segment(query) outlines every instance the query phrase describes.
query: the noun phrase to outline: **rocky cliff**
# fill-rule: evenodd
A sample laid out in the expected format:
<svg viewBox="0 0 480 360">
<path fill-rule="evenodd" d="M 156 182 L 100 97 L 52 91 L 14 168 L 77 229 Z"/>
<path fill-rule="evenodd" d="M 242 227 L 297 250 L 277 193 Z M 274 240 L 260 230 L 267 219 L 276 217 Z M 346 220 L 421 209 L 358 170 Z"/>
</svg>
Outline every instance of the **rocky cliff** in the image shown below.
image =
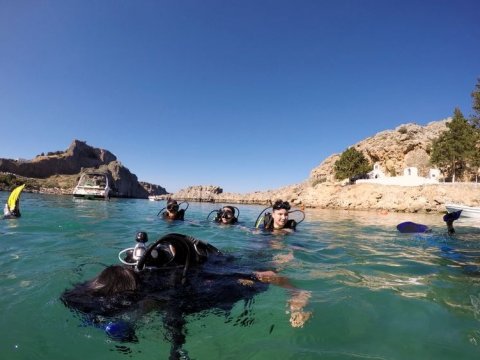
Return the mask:
<svg viewBox="0 0 480 360">
<path fill-rule="evenodd" d="M 172 195 L 175 199 L 230 203 L 267 204 L 279 198 L 289 201 L 294 205 L 308 207 L 340 209 L 411 212 L 445 212 L 445 202 L 461 203 L 472 206 L 480 206 L 480 185 L 468 183 L 444 183 L 411 187 L 371 184 L 360 184 L 343 186 L 334 179 L 334 164 L 341 154 L 334 154 L 327 158 L 317 167 L 311 171 L 310 178 L 301 183 L 274 190 L 244 194 L 207 191 L 202 186 L 190 187 Z M 420 176 L 426 176 L 430 168 L 430 148 L 433 140 L 446 130 L 446 124 L 449 118 L 422 126 L 414 124 L 401 125 L 395 129 L 381 132 L 352 146 L 364 154 L 371 163 L 379 163 L 384 173 L 388 176 L 402 175 L 405 167 L 418 167 Z M 217 186 L 210 186 L 206 189 L 221 189 Z"/>
<path fill-rule="evenodd" d="M 217 195 L 221 194 L 223 193 L 223 189 L 217 186 L 208 185 L 204 186 L 201 185 L 197 186 L 191 186 L 181 190 L 174 195 L 183 200 L 191 201 L 204 202 L 213 202 L 217 199 Z"/>
<path fill-rule="evenodd" d="M 139 183 L 137 176 L 133 174 L 117 160 L 116 156 L 107 150 L 92 147 L 82 141 L 74 140 L 67 150 L 47 153 L 39 155 L 31 160 L 22 160 L 0 159 L 0 172 L 9 173 L 19 176 L 29 178 L 31 183 L 41 192 L 47 192 L 71 194 L 82 172 L 95 169 L 107 173 L 112 181 L 113 196 L 123 197 L 146 198 L 150 195 L 161 195 L 167 193 L 165 189 L 159 186 L 146 183 Z"/>
<path fill-rule="evenodd" d="M 430 156 L 430 148 L 433 140 L 447 129 L 446 124 L 452 119 L 448 118 L 443 120 L 429 123 L 425 126 L 421 126 L 416 124 L 406 124 L 398 126 L 396 129 L 383 131 L 352 146 L 364 154 L 371 164 L 379 163 L 382 170 L 387 176 L 397 176 L 403 174 L 403 170 L 407 167 L 417 167 L 419 176 L 427 176 L 431 165 L 429 164 Z M 310 176 L 311 183 L 335 182 L 334 175 L 334 164 L 339 158 L 341 154 L 333 154 L 326 159 L 317 167 L 312 170 Z"/>
<path fill-rule="evenodd" d="M 97 168 L 102 165 L 106 165 L 117 160 L 116 156 L 107 150 L 94 148 L 79 140 L 74 140 L 68 149 L 64 151 L 51 152 L 46 155 L 41 154 L 31 160 L 22 160 L 0 159 L 0 171 L 13 173 L 21 176 L 44 179 L 57 174 L 69 175 L 81 173 L 82 168 Z"/>
</svg>

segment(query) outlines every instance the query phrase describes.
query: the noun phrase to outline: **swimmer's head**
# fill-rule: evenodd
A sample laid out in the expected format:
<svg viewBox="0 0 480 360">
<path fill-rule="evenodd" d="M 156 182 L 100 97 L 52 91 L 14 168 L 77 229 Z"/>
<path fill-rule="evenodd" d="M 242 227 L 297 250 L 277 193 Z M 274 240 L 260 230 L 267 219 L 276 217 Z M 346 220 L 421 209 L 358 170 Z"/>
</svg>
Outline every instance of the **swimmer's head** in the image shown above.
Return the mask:
<svg viewBox="0 0 480 360">
<path fill-rule="evenodd" d="M 289 203 L 285 201 L 281 200 L 277 200 L 272 206 L 273 212 L 272 210 L 273 225 L 274 229 L 280 229 L 284 228 L 288 220 L 289 212 L 290 208 L 291 208 Z"/>
<path fill-rule="evenodd" d="M 168 212 L 178 212 L 179 208 L 179 206 L 176 200 L 170 199 L 167 202 L 167 207 L 166 207 Z"/>
<path fill-rule="evenodd" d="M 235 214 L 235 210 L 233 206 L 225 206 L 221 209 L 220 220 L 221 222 L 225 224 L 231 224 L 235 222 L 236 221 Z"/>
<path fill-rule="evenodd" d="M 137 290 L 139 286 L 139 279 L 136 273 L 131 269 L 118 265 L 114 265 L 106 268 L 94 279 L 91 281 L 90 288 L 101 295 L 112 295 L 123 292 Z"/>
</svg>

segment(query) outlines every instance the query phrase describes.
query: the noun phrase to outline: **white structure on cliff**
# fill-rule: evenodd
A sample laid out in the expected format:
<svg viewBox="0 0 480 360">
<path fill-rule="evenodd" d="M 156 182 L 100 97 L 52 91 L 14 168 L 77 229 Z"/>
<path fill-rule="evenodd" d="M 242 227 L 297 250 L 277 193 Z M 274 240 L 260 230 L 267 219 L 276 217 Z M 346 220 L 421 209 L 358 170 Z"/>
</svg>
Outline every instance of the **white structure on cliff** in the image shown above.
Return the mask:
<svg viewBox="0 0 480 360">
<path fill-rule="evenodd" d="M 372 171 L 368 173 L 369 178 L 372 179 L 384 178 L 385 176 L 385 175 L 382 170 L 379 163 L 378 162 L 374 164 L 373 169 Z"/>
<path fill-rule="evenodd" d="M 418 176 L 418 169 L 415 167 L 409 167 L 404 169 L 403 176 L 387 177 L 382 171 L 379 163 L 375 163 L 373 170 L 368 174 L 370 179 L 361 179 L 356 181 L 355 184 L 368 183 L 386 185 L 409 186 L 419 186 L 429 184 L 435 184 L 439 183 L 440 173 L 439 169 L 430 169 L 428 178 Z"/>
</svg>

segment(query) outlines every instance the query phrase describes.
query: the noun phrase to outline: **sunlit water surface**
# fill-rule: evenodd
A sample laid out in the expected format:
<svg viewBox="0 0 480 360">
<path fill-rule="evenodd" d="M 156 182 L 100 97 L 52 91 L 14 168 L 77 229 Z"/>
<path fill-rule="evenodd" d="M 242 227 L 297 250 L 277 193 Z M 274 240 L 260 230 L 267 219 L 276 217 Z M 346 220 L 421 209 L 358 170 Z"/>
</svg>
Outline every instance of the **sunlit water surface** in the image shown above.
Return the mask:
<svg viewBox="0 0 480 360">
<path fill-rule="evenodd" d="M 235 254 L 251 254 L 260 249 L 279 255 L 293 251 L 294 260 L 277 268 L 299 288 L 310 291 L 312 295 L 307 310 L 314 314 L 303 328 L 291 328 L 286 305 L 290 295 L 287 290 L 274 286 L 256 296 L 248 311 L 248 321 L 243 321 L 245 304 L 240 300 L 228 315 L 215 310 L 188 316 L 185 350 L 191 359 L 344 359 L 357 358 L 382 359 L 480 359 L 480 230 L 471 223 L 458 221 L 456 237 L 447 237 L 441 215 L 395 214 L 317 210 L 306 210 L 306 219 L 294 234 L 279 236 L 257 234 L 249 230 L 263 207 L 239 205 L 241 226 L 221 227 L 205 221 L 206 215 L 220 204 L 190 204 L 184 223 L 166 223 L 156 216 L 165 203 L 142 200 L 83 201 L 64 196 L 46 196 L 26 193 L 22 195 L 22 219 L 0 221 L 0 286 L 0 358 L 5 359 L 168 359 L 170 346 L 164 335 L 160 314 L 151 313 L 143 317 L 137 328 L 138 343 L 117 343 L 109 339 L 102 330 L 82 325 L 81 321 L 59 301 L 60 294 L 75 283 L 91 278 L 106 265 L 118 263 L 117 252 L 133 245 L 136 230 L 148 231 L 150 242 L 169 232 L 184 233 L 209 242 L 224 251 Z M 395 225 L 408 220 L 429 225 L 433 228 L 432 234 L 399 234 Z M 0 193 L 0 202 L 4 203 L 9 193 Z"/>
</svg>

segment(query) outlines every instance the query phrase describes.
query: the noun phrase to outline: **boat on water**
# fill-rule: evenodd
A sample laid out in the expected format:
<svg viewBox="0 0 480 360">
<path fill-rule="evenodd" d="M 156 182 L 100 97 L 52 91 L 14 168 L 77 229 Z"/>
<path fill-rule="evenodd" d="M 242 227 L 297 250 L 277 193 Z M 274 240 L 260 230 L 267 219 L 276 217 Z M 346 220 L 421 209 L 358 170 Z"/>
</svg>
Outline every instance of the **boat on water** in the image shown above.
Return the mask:
<svg viewBox="0 0 480 360">
<path fill-rule="evenodd" d="M 77 198 L 98 199 L 109 199 L 111 191 L 109 180 L 107 174 L 98 172 L 91 172 L 82 174 L 73 192 L 73 196 Z"/>
<path fill-rule="evenodd" d="M 480 220 L 480 207 L 473 207 L 460 204 L 446 203 L 445 206 L 448 212 L 451 213 L 457 211 L 462 210 L 461 216 L 464 217 L 475 218 L 479 218 Z"/>
<path fill-rule="evenodd" d="M 149 195 L 148 198 L 148 200 L 153 201 L 161 201 L 166 199 L 166 196 L 164 195 Z"/>
</svg>

